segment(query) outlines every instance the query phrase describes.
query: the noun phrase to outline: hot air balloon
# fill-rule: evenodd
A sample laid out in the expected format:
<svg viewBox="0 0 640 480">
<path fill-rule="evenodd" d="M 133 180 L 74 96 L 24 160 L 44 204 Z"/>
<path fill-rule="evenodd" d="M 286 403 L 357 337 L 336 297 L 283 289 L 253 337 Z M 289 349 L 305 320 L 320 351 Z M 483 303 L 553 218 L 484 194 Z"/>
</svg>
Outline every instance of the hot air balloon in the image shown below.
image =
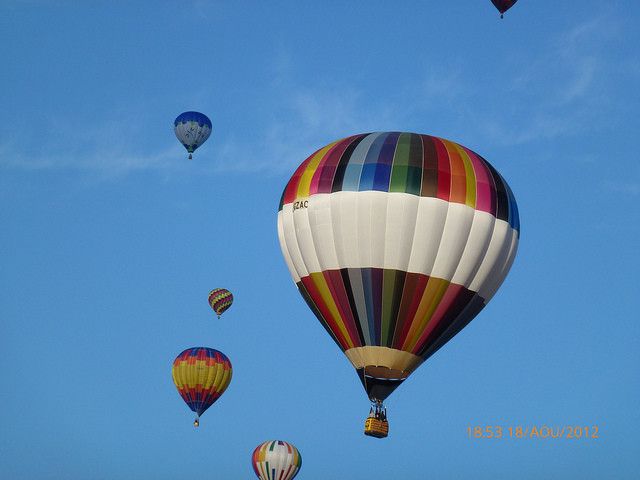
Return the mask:
<svg viewBox="0 0 640 480">
<path fill-rule="evenodd" d="M 199 418 L 211 405 L 217 401 L 227 388 L 232 378 L 232 368 L 230 360 L 220 351 L 205 347 L 193 347 L 185 350 L 175 359 L 172 369 L 172 377 L 180 395 L 190 409 L 196 413 L 196 418 L 193 426 L 199 426 Z"/>
<path fill-rule="evenodd" d="M 211 307 L 217 315 L 219 319 L 222 313 L 229 309 L 233 302 L 234 298 L 232 293 L 226 289 L 222 288 L 218 288 L 213 290 L 209 293 L 208 300 Z"/>
<path fill-rule="evenodd" d="M 516 253 L 520 230 L 517 206 L 511 190 L 500 174 L 478 154 L 452 141 L 427 135 L 393 132 L 379 132 L 351 136 L 321 148 L 304 161 L 293 174 L 282 194 L 278 215 L 278 235 L 283 255 L 298 290 L 320 322 L 354 367 L 372 404 L 365 431 L 369 435 L 383 437 L 387 435 L 388 425 L 383 401 L 420 365 L 466 326 L 484 307 L 504 280 Z"/>
<path fill-rule="evenodd" d="M 501 18 L 503 18 L 503 14 L 514 5 L 517 1 L 518 0 L 491 0 L 494 6 L 497 8 L 501 15 Z"/>
<path fill-rule="evenodd" d="M 208 139 L 212 130 L 212 125 L 210 119 L 205 115 L 199 112 L 192 111 L 188 111 L 180 114 L 174 121 L 174 131 L 177 138 L 184 146 L 189 154 L 189 159 L 192 159 L 192 153 Z"/>
<path fill-rule="evenodd" d="M 272 440 L 263 443 L 256 447 L 252 455 L 252 464 L 255 473 L 260 480 L 290 480 L 294 478 L 301 468 L 302 460 L 300 453 L 296 447 L 284 441 L 278 440 Z"/>
</svg>

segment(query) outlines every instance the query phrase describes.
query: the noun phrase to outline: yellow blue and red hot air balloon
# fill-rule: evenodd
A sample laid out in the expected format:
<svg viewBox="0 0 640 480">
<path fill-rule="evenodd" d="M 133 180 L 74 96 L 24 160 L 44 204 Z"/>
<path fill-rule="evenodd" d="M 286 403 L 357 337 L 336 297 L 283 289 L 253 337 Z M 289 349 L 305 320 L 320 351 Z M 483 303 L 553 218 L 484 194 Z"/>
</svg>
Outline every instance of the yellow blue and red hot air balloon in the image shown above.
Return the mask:
<svg viewBox="0 0 640 480">
<path fill-rule="evenodd" d="M 192 153 L 209 138 L 212 130 L 212 125 L 210 119 L 202 113 L 194 111 L 188 111 L 180 114 L 174 121 L 174 131 L 176 136 L 186 149 L 189 154 L 189 159 L 192 159 Z"/>
<path fill-rule="evenodd" d="M 230 360 L 220 351 L 205 347 L 193 347 L 185 350 L 177 356 L 173 364 L 172 371 L 173 380 L 180 395 L 185 402 L 196 415 L 194 426 L 199 426 L 199 418 L 210 406 L 216 402 L 228 387 L 232 377 L 232 366 Z"/>
<path fill-rule="evenodd" d="M 208 299 L 209 304 L 220 319 L 221 314 L 229 309 L 232 304 L 234 300 L 233 294 L 229 290 L 222 288 L 217 288 L 209 292 Z"/>
<path fill-rule="evenodd" d="M 263 443 L 256 447 L 252 455 L 252 465 L 255 473 L 260 480 L 292 480 L 298 473 L 302 464 L 302 458 L 297 448 L 291 444 L 280 440 L 272 440 Z"/>
<path fill-rule="evenodd" d="M 500 13 L 501 18 L 503 18 L 503 14 L 513 6 L 517 1 L 518 0 L 491 0 L 493 4 Z"/>
<path fill-rule="evenodd" d="M 373 420 L 368 419 L 365 433 L 381 437 L 386 436 L 388 428 L 383 402 L 412 372 L 466 326 L 484 307 L 504 280 L 516 254 L 520 228 L 517 205 L 509 186 L 498 172 L 478 154 L 452 141 L 427 135 L 395 132 L 379 132 L 351 136 L 321 148 L 300 165 L 284 189 L 278 213 L 278 234 L 283 255 L 300 293 L 323 326 L 353 365 L 373 405 Z"/>
</svg>

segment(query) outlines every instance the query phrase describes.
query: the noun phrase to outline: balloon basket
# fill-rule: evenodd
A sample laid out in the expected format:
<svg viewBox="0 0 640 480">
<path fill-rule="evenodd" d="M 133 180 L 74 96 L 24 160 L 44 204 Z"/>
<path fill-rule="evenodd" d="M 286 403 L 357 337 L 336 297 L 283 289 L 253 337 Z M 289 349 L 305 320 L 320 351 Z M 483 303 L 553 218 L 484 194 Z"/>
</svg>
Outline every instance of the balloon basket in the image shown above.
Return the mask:
<svg viewBox="0 0 640 480">
<path fill-rule="evenodd" d="M 383 420 L 373 417 L 368 417 L 365 422 L 364 429 L 364 435 L 371 436 L 377 438 L 384 438 L 388 436 L 389 426 L 387 420 Z"/>
</svg>

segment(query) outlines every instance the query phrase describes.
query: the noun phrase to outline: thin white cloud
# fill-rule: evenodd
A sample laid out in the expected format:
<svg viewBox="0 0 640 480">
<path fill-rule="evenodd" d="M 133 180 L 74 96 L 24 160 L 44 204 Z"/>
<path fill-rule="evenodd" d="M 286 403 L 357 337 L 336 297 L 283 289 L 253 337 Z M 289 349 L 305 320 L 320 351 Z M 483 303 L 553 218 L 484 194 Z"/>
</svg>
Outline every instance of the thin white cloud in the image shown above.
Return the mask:
<svg viewBox="0 0 640 480">
<path fill-rule="evenodd" d="M 376 130 L 382 125 L 394 125 L 394 112 L 382 105 L 372 105 L 365 102 L 363 95 L 354 90 L 337 89 L 327 90 L 300 88 L 296 89 L 278 80 L 277 84 L 288 92 L 280 98 L 286 99 L 279 110 L 272 113 L 272 117 L 262 130 L 251 143 L 233 138 L 223 141 L 218 153 L 219 159 L 212 168 L 218 171 L 251 171 L 260 173 L 290 171 L 312 153 L 314 148 L 320 148 L 330 142 L 348 135 Z"/>
<path fill-rule="evenodd" d="M 640 196 L 640 180 L 634 181 L 628 179 L 618 182 L 608 181 L 604 183 L 604 186 L 607 191 L 618 193 L 630 196 Z"/>
<path fill-rule="evenodd" d="M 141 151 L 137 144 L 144 134 L 142 127 L 135 123 L 112 120 L 105 121 L 101 124 L 82 124 L 81 129 L 77 122 L 64 122 L 59 120 L 42 127 L 43 133 L 30 145 L 18 144 L 19 138 L 15 137 L 0 144 L 0 168 L 36 171 L 41 170 L 68 170 L 94 173 L 108 177 L 119 176 L 135 171 L 153 169 L 170 169 L 177 159 L 186 155 L 179 145 L 172 145 L 167 142 L 167 146 L 161 149 L 149 152 Z"/>
<path fill-rule="evenodd" d="M 509 87 L 501 99 L 491 95 L 473 83 L 464 63 L 440 71 L 433 68 L 421 79 L 393 91 L 393 99 L 338 83 L 321 85 L 296 80 L 295 64 L 283 48 L 275 57 L 271 84 L 263 88 L 271 109 L 262 109 L 261 118 L 254 118 L 250 137 L 244 132 L 226 132 L 207 145 L 209 162 L 198 167 L 204 172 L 288 172 L 316 149 L 346 135 L 370 131 L 416 127 L 416 131 L 437 134 L 449 134 L 459 139 L 481 137 L 485 143 L 508 147 L 580 133 L 593 128 L 594 120 L 611 108 L 605 72 L 617 71 L 607 53 L 613 39 L 622 35 L 620 23 L 601 16 L 578 25 L 564 35 L 548 41 L 548 47 L 537 58 L 515 57 L 505 63 L 501 77 Z M 24 150 L 13 141 L 0 141 L 0 168 L 33 170 L 66 169 L 95 173 L 109 178 L 141 170 L 170 171 L 180 163 L 174 159 L 185 157 L 184 152 L 169 132 L 155 149 L 145 149 L 137 144 L 142 132 L 118 120 L 106 120 L 91 129 L 74 130 L 72 121 L 48 125 L 48 133 L 39 146 Z M 206 105 L 212 94 L 204 91 L 189 93 L 188 99 Z M 139 112 L 119 112 L 111 117 L 120 119 L 139 116 Z"/>
<path fill-rule="evenodd" d="M 594 57 L 587 57 L 575 62 L 574 68 L 575 72 L 572 80 L 565 88 L 561 95 L 565 103 L 567 103 L 585 96 L 589 91 L 592 86 L 598 69 L 601 65 L 598 59 Z"/>
<path fill-rule="evenodd" d="M 401 117 L 400 109 L 388 102 L 371 102 L 363 91 L 338 83 L 316 87 L 306 82 L 302 85 L 295 80 L 296 74 L 295 63 L 285 48 L 281 46 L 273 62 L 269 90 L 272 97 L 270 103 L 273 107 L 248 143 L 245 136 L 240 139 L 234 136 L 221 140 L 217 155 L 219 159 L 211 165 L 212 171 L 243 172 L 254 172 L 260 174 L 275 174 L 289 172 L 316 150 L 331 142 L 349 135 L 395 127 Z"/>
<path fill-rule="evenodd" d="M 616 70 L 607 52 L 612 46 L 612 42 L 620 33 L 620 25 L 605 16 L 599 16 L 576 26 L 568 32 L 558 38 L 550 39 L 547 53 L 535 58 L 522 58 L 521 64 L 527 65 L 514 80 L 510 100 L 514 102 L 511 108 L 503 111 L 507 114 L 493 113 L 485 124 L 487 133 L 492 133 L 497 142 L 506 146 L 517 145 L 542 139 L 548 139 L 583 132 L 594 126 L 594 120 L 602 118 L 603 112 L 612 110 L 607 73 Z"/>
<path fill-rule="evenodd" d="M 474 78 L 472 66 L 460 64 L 452 68 L 435 70 L 432 66 L 419 90 L 424 95 L 420 106 L 424 114 L 438 114 L 438 122 L 462 137 L 469 138 L 482 137 L 486 142 L 503 147 L 513 147 L 540 140 L 546 140 L 580 134 L 601 127 L 605 117 L 615 115 L 617 93 L 610 88 L 612 78 L 628 78 L 627 60 L 610 55 L 611 50 L 618 44 L 622 35 L 622 24 L 605 14 L 576 25 L 566 33 L 547 40 L 546 44 L 531 50 L 539 53 L 532 55 L 524 52 L 504 61 L 496 75 L 501 80 L 499 92 L 486 92 L 486 84 L 478 85 L 466 79 Z"/>
<path fill-rule="evenodd" d="M 56 116 L 38 119 L 36 130 L 23 119 L 21 124 L 11 126 L 11 131 L 5 129 L 4 137 L 0 139 L 0 170 L 46 171 L 62 170 L 87 174 L 99 178 L 115 178 L 139 171 L 156 171 L 164 174 L 180 170 L 181 160 L 186 159 L 187 154 L 172 133 L 172 118 L 159 122 L 140 106 L 129 106 L 125 108 L 115 108 L 101 115 L 92 114 L 91 118 L 66 118 Z M 203 88 L 186 94 L 182 93 L 176 102 L 186 108 L 195 105 L 208 103 L 210 96 Z M 156 146 L 148 147 L 154 137 L 163 139 Z M 29 142 L 24 144 L 24 135 L 14 132 L 27 132 Z"/>
<path fill-rule="evenodd" d="M 174 147 L 152 153 L 138 154 L 128 151 L 125 145 L 101 146 L 89 146 L 85 149 L 74 149 L 73 151 L 55 150 L 48 153 L 25 153 L 12 144 L 7 143 L 0 146 L 0 168 L 34 171 L 45 170 L 70 170 L 84 172 L 94 172 L 102 176 L 115 177 L 136 171 L 156 169 L 167 170 L 173 168 L 176 158 L 185 157 L 184 151 Z"/>
</svg>

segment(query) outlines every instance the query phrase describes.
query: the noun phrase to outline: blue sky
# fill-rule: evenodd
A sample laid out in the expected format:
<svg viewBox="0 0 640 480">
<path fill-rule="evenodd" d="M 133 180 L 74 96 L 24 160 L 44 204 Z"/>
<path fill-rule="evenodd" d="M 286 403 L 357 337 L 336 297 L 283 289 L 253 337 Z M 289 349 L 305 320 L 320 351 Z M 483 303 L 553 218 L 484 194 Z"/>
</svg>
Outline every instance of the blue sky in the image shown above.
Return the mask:
<svg viewBox="0 0 640 480">
<path fill-rule="evenodd" d="M 250 455 L 257 443 L 276 437 L 295 443 L 303 455 L 302 479 L 341 478 L 634 478 L 640 470 L 639 428 L 640 364 L 638 303 L 640 168 L 634 150 L 639 129 L 640 7 L 634 1 L 520 1 L 501 21 L 489 1 L 218 2 L 92 2 L 7 0 L 0 6 L 0 253 L 0 367 L 4 375 L 0 397 L 0 470 L 11 479 L 171 479 L 189 476 L 224 479 L 251 478 Z M 275 216 L 281 192 L 294 168 L 317 148 L 350 134 L 383 130 L 413 131 L 453 139 L 483 155 L 505 176 L 517 198 L 523 227 L 517 259 L 501 290 L 475 321 L 419 369 L 388 401 L 391 435 L 381 442 L 361 435 L 369 404 L 355 373 L 297 294 L 279 251 Z M 224 397 L 205 414 L 199 430 L 171 383 L 170 364 L 181 350 L 199 344 L 225 351 L 234 365 L 234 378 Z M 468 439 L 467 426 L 599 426 L 599 439 Z M 204 111 L 213 121 L 213 135 L 190 162 L 171 131 L 174 116 L 189 109 Z M 214 286 L 232 289 L 237 301 L 219 322 L 205 301 Z"/>
</svg>

